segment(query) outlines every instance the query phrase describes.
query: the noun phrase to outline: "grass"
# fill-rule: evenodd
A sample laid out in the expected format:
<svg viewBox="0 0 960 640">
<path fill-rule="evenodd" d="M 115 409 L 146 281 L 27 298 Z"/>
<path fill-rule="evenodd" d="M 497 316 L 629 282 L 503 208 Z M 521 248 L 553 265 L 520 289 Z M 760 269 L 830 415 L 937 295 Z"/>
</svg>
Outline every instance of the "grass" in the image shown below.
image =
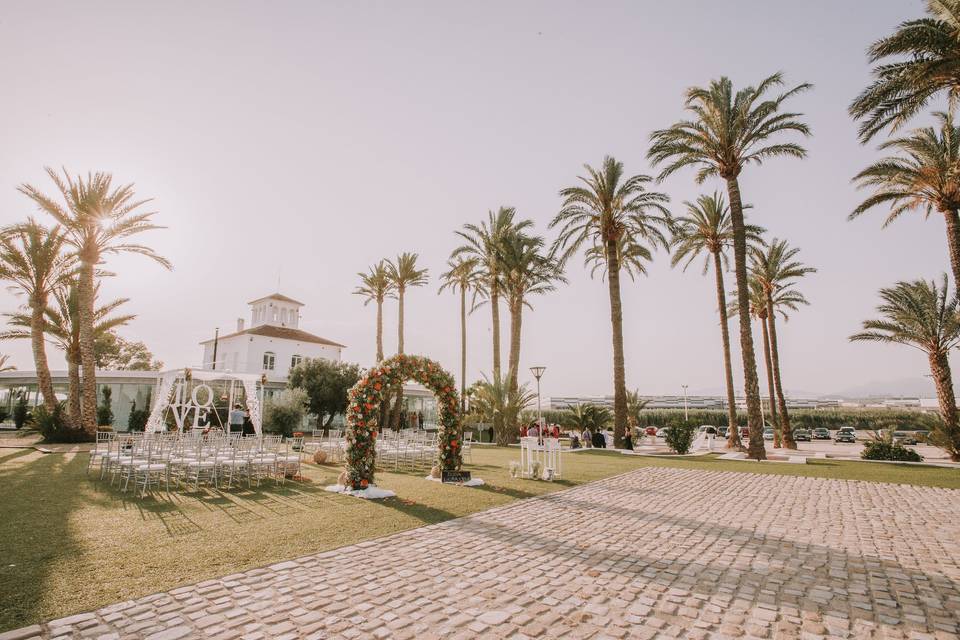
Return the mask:
<svg viewBox="0 0 960 640">
<path fill-rule="evenodd" d="M 548 493 L 646 466 L 838 478 L 960 488 L 960 469 L 820 460 L 804 465 L 723 461 L 713 456 L 693 459 L 630 457 L 610 452 L 588 452 L 564 457 L 564 480 L 551 483 L 509 478 L 508 462 L 519 458 L 517 449 L 476 448 L 469 469 L 489 483 L 485 487 L 470 489 L 423 481 L 421 474 L 378 473 L 378 485 L 395 490 L 398 497 L 380 501 L 365 501 L 324 492 L 324 486 L 335 482 L 339 467 L 304 465 L 304 481 L 279 487 L 269 483 L 256 490 L 182 492 L 136 500 L 85 476 L 86 454 L 43 454 L 27 449 L 0 449 L 0 631 L 175 587 L 468 514 L 519 499 Z"/>
</svg>

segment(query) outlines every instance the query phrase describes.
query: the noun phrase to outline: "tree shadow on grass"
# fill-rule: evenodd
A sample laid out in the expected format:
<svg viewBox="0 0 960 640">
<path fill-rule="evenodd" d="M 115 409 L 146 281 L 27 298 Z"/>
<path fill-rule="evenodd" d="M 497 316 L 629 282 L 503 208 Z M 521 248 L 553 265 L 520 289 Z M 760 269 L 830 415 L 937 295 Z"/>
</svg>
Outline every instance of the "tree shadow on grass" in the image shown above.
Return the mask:
<svg viewBox="0 0 960 640">
<path fill-rule="evenodd" d="M 410 500 L 397 497 L 392 497 L 375 501 L 374 504 L 383 508 L 390 509 L 402 513 L 426 524 L 434 524 L 459 517 L 451 512 L 433 507 Z"/>
<path fill-rule="evenodd" d="M 84 456 L 55 454 L 39 455 L 35 460 L 0 466 L 0 542 L 4 559 L 0 567 L 0 631 L 20 627 L 35 621 L 40 617 L 39 609 L 48 579 L 56 573 L 62 560 L 79 552 L 69 522 L 72 513 L 83 505 L 85 499 L 75 487 L 75 478 L 83 474 L 87 461 Z"/>
</svg>

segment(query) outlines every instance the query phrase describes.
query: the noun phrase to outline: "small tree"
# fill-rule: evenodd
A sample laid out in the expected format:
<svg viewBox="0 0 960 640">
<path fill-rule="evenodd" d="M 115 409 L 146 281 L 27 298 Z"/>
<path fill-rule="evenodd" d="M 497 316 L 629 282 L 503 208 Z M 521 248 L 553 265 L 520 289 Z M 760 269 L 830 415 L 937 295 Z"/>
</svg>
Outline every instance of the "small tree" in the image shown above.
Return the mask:
<svg viewBox="0 0 960 640">
<path fill-rule="evenodd" d="M 101 390 L 101 402 L 97 408 L 98 426 L 111 426 L 114 421 L 114 415 L 112 409 L 112 388 L 108 385 L 104 385 Z"/>
<path fill-rule="evenodd" d="M 14 423 L 17 430 L 22 429 L 25 424 L 30 420 L 30 414 L 26 394 L 21 392 L 14 407 L 13 414 Z"/>
<path fill-rule="evenodd" d="M 163 367 L 163 362 L 155 359 L 152 353 L 143 342 L 126 340 L 112 331 L 107 331 L 97 335 L 95 341 L 95 355 L 97 368 L 108 370 L 157 371 Z"/>
<path fill-rule="evenodd" d="M 665 440 L 667 445 L 677 453 L 683 455 L 688 453 L 693 442 L 696 428 L 689 424 L 678 424 L 666 428 Z"/>
<path fill-rule="evenodd" d="M 135 399 L 133 402 L 128 417 L 128 431 L 144 431 L 150 415 L 151 395 L 149 392 L 147 396 L 144 409 L 138 409 Z"/>
<path fill-rule="evenodd" d="M 307 409 L 310 414 L 317 416 L 318 422 L 325 431 L 332 422 L 335 416 L 346 411 L 348 404 L 347 392 L 356 384 L 360 377 L 360 369 L 358 364 L 331 361 L 321 358 L 304 360 L 290 371 L 289 384 L 290 389 L 302 389 L 307 395 Z"/>
<path fill-rule="evenodd" d="M 286 389 L 267 400 L 263 409 L 264 417 L 263 429 L 267 432 L 281 434 L 288 437 L 301 426 L 306 410 L 306 406 L 309 401 L 308 395 L 302 388 Z"/>
</svg>

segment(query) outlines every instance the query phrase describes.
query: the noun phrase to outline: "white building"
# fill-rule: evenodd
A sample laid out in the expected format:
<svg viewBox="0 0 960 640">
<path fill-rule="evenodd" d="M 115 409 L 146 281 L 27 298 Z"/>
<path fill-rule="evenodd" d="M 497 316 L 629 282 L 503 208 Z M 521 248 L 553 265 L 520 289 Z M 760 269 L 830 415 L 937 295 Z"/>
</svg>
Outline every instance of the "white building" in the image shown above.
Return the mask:
<svg viewBox="0 0 960 640">
<path fill-rule="evenodd" d="M 323 358 L 333 361 L 340 361 L 343 345 L 300 329 L 302 303 L 278 293 L 248 302 L 251 309 L 250 326 L 246 328 L 244 318 L 237 319 L 237 330 L 233 333 L 203 341 L 203 368 L 223 370 L 239 373 L 259 373 L 266 374 L 268 382 L 285 382 L 291 368 L 306 358 Z"/>
</svg>

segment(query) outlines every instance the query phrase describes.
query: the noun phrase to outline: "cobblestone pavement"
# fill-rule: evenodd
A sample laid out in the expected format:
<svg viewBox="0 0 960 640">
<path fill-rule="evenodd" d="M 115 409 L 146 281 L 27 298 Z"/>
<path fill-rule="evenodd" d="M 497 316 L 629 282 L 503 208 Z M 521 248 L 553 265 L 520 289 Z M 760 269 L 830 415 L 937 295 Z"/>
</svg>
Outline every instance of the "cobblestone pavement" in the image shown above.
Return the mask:
<svg viewBox="0 0 960 640">
<path fill-rule="evenodd" d="M 960 631 L 960 491 L 810 478 L 646 468 L 629 474 L 381 539 L 208 581 L 10 633 L 11 637 L 179 639 L 183 638 L 527 638 L 957 638 Z"/>
</svg>

